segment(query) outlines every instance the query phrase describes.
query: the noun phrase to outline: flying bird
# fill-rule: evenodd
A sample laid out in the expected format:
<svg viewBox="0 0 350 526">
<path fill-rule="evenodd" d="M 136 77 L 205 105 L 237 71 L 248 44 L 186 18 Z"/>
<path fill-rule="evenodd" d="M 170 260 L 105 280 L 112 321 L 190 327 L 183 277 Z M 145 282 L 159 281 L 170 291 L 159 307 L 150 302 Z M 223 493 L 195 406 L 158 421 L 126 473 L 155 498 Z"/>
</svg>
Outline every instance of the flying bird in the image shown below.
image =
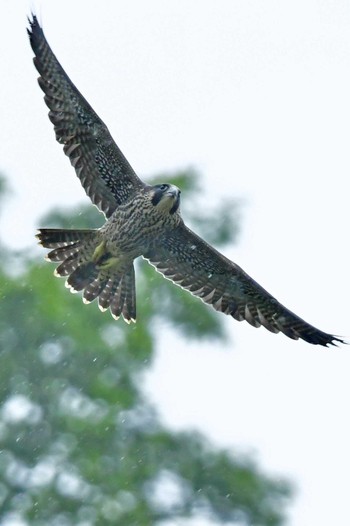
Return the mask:
<svg viewBox="0 0 350 526">
<path fill-rule="evenodd" d="M 286 308 L 233 262 L 228 259 L 187 227 L 180 214 L 180 190 L 172 184 L 147 185 L 138 177 L 112 138 L 107 128 L 67 75 L 51 49 L 36 16 L 32 15 L 28 32 L 31 46 L 35 55 L 34 64 L 40 76 L 38 82 L 45 95 L 44 99 L 49 109 L 49 117 L 54 126 L 57 141 L 61 143 L 87 195 L 105 216 L 107 222 L 98 230 L 39 229 L 37 236 L 41 245 L 50 249 L 46 259 L 59 263 L 54 274 L 68 278 L 66 284 L 72 292 L 81 291 L 83 302 L 88 303 L 98 298 L 98 305 L 102 311 L 109 309 L 113 317 L 117 319 L 122 315 L 126 322 L 136 321 L 136 301 L 134 259 L 140 256 L 147 260 L 164 276 L 209 304 L 215 309 L 240 321 L 245 320 L 254 327 L 262 326 L 274 333 L 281 332 L 290 338 L 324 346 L 344 342 L 339 338 L 317 329 Z"/>
</svg>

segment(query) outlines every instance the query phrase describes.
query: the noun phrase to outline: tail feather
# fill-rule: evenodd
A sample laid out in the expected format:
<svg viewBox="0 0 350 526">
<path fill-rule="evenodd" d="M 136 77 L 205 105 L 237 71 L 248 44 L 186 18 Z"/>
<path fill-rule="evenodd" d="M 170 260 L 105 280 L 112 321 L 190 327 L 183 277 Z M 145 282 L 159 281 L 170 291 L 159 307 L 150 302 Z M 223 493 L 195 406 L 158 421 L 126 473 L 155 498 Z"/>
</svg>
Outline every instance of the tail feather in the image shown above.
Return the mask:
<svg viewBox="0 0 350 526">
<path fill-rule="evenodd" d="M 114 297 L 112 303 L 110 307 L 112 315 L 117 318 L 122 314 L 125 320 L 129 323 L 136 320 L 136 305 L 135 282 L 135 277 L 134 268 L 132 265 L 128 270 L 123 276 L 119 287 L 118 292 Z"/>
<path fill-rule="evenodd" d="M 95 235 L 96 231 L 94 230 L 83 229 L 79 230 L 65 229 L 39 229 L 39 233 L 35 236 L 39 239 L 39 242 L 43 247 L 48 248 L 52 248 L 65 247 L 69 245 L 77 242 L 81 243 L 83 241 L 91 240 Z"/>
<path fill-rule="evenodd" d="M 99 275 L 95 280 L 86 287 L 83 293 L 83 302 L 87 304 L 90 303 L 96 299 L 101 293 L 105 287 L 108 281 L 108 277 L 102 277 Z"/>
<path fill-rule="evenodd" d="M 132 276 L 129 283 L 129 276 L 127 282 L 127 287 L 128 287 L 127 291 L 126 300 L 124 308 L 122 312 L 123 316 L 126 321 L 136 321 L 136 294 L 135 281 L 134 266 L 131 270 L 132 272 Z"/>
<path fill-rule="evenodd" d="M 115 319 L 118 319 L 125 308 L 126 292 L 124 285 L 123 278 L 120 283 L 117 291 L 115 295 L 113 296 L 110 308 L 112 315 Z"/>
<path fill-rule="evenodd" d="M 99 306 L 100 310 L 104 311 L 109 308 L 115 294 L 116 294 L 122 275 L 118 274 L 113 276 L 109 278 L 104 288 L 101 292 L 99 296 Z"/>
<path fill-rule="evenodd" d="M 54 262 L 60 262 L 54 273 L 58 276 L 67 277 L 66 286 L 73 292 L 83 291 L 83 303 L 90 303 L 97 298 L 101 311 L 110 308 L 112 316 L 117 319 L 122 314 L 126 322 L 136 321 L 136 297 L 134 268 L 132 263 L 128 268 L 119 269 L 112 266 L 106 269 L 101 268 L 98 264 L 92 261 L 92 257 L 97 246 L 100 241 L 97 237 L 96 230 L 74 230 L 52 229 L 40 229 L 37 237 L 41 245 L 52 250 L 47 255 L 47 259 Z"/>
<path fill-rule="evenodd" d="M 63 260 L 61 264 L 57 267 L 55 271 L 55 275 L 61 277 L 68 276 L 75 271 L 78 267 L 80 262 L 79 261 L 79 253 L 77 252 L 70 255 L 65 259 Z"/>
<path fill-rule="evenodd" d="M 91 262 L 80 265 L 69 275 L 67 282 L 68 287 L 75 291 L 80 291 L 84 289 L 94 281 L 98 275 L 99 271 L 94 263 Z"/>
<path fill-rule="evenodd" d="M 46 257 L 49 261 L 57 262 L 66 260 L 68 257 L 73 256 L 73 255 L 78 253 L 81 246 L 81 243 L 77 242 L 72 244 L 54 249 L 49 252 Z"/>
</svg>

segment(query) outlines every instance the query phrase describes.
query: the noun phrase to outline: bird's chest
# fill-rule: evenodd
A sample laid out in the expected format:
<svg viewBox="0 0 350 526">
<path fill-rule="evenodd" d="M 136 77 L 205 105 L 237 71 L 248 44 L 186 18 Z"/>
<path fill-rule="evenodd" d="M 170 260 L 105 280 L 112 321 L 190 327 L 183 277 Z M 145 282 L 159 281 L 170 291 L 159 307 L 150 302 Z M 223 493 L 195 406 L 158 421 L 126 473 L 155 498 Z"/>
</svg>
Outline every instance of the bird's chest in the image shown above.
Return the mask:
<svg viewBox="0 0 350 526">
<path fill-rule="evenodd" d="M 123 253 L 128 254 L 134 258 L 143 254 L 154 241 L 157 236 L 161 235 L 166 229 L 175 227 L 169 219 L 159 214 L 154 210 L 150 209 L 143 209 L 140 207 L 133 207 L 129 209 L 121 208 L 115 211 L 106 223 L 101 229 L 101 234 L 106 241 L 109 251 L 115 255 Z"/>
</svg>

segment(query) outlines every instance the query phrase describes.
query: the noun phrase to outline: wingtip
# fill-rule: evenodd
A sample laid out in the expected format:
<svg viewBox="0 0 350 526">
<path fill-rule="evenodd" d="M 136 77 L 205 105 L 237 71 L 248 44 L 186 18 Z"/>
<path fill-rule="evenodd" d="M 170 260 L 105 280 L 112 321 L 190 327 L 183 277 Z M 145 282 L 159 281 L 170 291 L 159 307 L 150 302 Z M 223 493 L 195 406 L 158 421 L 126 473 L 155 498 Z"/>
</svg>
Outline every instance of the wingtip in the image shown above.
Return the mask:
<svg viewBox="0 0 350 526">
<path fill-rule="evenodd" d="M 349 345 L 349 342 L 339 336 L 332 336 L 332 340 L 325 345 L 329 348 L 331 348 L 327 346 L 330 346 L 340 348 L 340 345 Z"/>
<path fill-rule="evenodd" d="M 32 27 L 36 21 L 36 15 L 35 15 L 32 10 L 28 16 L 27 14 L 27 22 L 29 25 L 29 27 L 27 27 L 27 32 L 29 35 L 30 37 Z"/>
<path fill-rule="evenodd" d="M 42 24 L 40 20 L 39 22 L 39 18 L 36 13 L 35 15 L 33 9 L 27 17 L 27 21 L 29 25 L 29 27 L 27 27 L 27 33 L 29 37 L 31 43 L 32 45 L 33 39 L 39 33 L 43 33 Z"/>
<path fill-rule="evenodd" d="M 36 26 L 40 27 L 37 16 L 36 15 L 33 10 L 32 10 L 28 16 L 27 14 L 27 21 L 29 25 L 29 27 L 27 27 L 27 33 L 31 36 L 33 32 L 33 28 Z"/>
</svg>

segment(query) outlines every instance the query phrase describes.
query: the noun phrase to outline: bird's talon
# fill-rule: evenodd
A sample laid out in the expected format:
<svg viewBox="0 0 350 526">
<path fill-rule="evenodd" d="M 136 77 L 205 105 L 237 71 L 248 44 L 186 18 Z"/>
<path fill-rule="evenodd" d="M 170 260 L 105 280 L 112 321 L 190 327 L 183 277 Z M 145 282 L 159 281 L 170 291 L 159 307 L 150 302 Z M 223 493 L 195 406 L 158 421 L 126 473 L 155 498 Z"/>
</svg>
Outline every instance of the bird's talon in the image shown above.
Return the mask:
<svg viewBox="0 0 350 526">
<path fill-rule="evenodd" d="M 118 263 L 118 258 L 111 256 L 108 254 L 106 254 L 103 259 L 104 260 L 97 263 L 97 268 L 101 270 L 107 270 L 117 265 Z"/>
</svg>

